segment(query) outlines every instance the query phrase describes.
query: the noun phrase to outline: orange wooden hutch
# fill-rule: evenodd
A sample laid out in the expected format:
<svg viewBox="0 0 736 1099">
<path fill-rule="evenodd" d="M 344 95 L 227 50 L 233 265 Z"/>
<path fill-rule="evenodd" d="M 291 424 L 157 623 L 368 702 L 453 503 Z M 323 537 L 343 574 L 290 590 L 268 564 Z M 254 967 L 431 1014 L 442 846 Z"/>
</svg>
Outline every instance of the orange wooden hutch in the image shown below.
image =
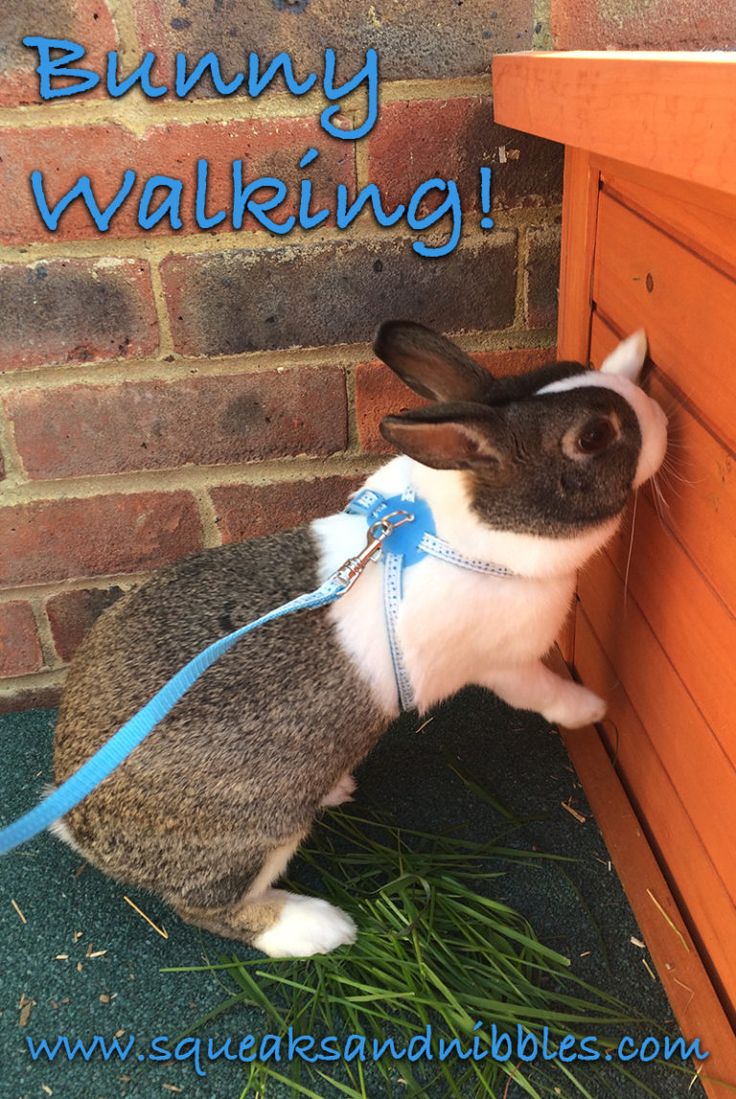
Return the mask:
<svg viewBox="0 0 736 1099">
<path fill-rule="evenodd" d="M 573 672 L 609 700 L 610 721 L 598 729 L 566 734 L 566 741 L 682 1029 L 712 1052 L 700 1074 L 710 1096 L 736 1095 L 736 775 L 736 215 L 736 53 L 605 53 L 523 53 L 494 59 L 494 115 L 499 123 L 565 144 L 565 159 L 558 357 L 598 364 L 619 337 L 644 326 L 648 335 L 652 368 L 647 385 L 671 417 L 671 470 L 662 481 L 663 502 L 650 489 L 639 493 L 630 561 L 630 527 L 581 575 L 574 621 L 562 647 Z"/>
</svg>

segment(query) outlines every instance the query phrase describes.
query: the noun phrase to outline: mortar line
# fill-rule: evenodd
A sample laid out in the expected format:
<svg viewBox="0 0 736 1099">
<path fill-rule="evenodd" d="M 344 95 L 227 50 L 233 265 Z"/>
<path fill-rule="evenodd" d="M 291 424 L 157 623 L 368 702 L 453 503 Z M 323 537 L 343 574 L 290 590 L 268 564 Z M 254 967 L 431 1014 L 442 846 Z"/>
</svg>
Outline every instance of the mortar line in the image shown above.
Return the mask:
<svg viewBox="0 0 736 1099">
<path fill-rule="evenodd" d="M 175 354 L 175 347 L 174 340 L 168 308 L 160 270 L 160 261 L 151 256 L 149 263 L 152 296 L 157 317 L 159 337 L 158 348 L 158 357 L 163 358 L 167 355 Z"/>
<path fill-rule="evenodd" d="M 332 102 L 316 89 L 299 98 L 285 93 L 265 93 L 255 99 L 248 96 L 208 97 L 186 100 L 171 98 L 152 100 L 142 95 L 137 86 L 121 99 L 73 97 L 75 101 L 37 103 L 0 107 L 0 126 L 11 128 L 50 126 L 80 126 L 117 122 L 135 130 L 172 122 L 191 123 L 199 121 L 225 122 L 313 117 L 317 122 L 321 113 Z M 489 75 L 470 77 L 380 82 L 380 104 L 434 99 L 491 97 L 492 91 Z M 122 21 L 123 61 L 126 68 L 133 68 L 143 57 L 143 50 L 132 59 L 127 56 L 129 40 L 137 34 L 125 15 Z M 344 110 L 365 113 L 365 95 L 361 88 L 344 99 Z M 114 0 L 121 13 L 129 6 L 127 0 Z"/>
<path fill-rule="evenodd" d="M 42 653 L 44 669 L 53 671 L 60 666 L 61 658 L 57 651 L 53 637 L 50 624 L 45 608 L 45 601 L 34 594 L 27 598 L 33 612 Z"/>
<path fill-rule="evenodd" d="M 0 395 L 7 397 L 30 391 L 59 389 L 75 385 L 100 386 L 151 381 L 178 383 L 194 378 L 225 377 L 300 369 L 318 369 L 330 366 L 350 367 L 375 358 L 371 344 L 367 342 L 307 348 L 290 348 L 237 353 L 229 356 L 205 356 L 199 357 L 175 355 L 172 362 L 148 357 L 139 359 L 129 358 L 75 365 L 64 363 L 48 364 L 0 374 Z M 513 324 L 505 329 L 477 330 L 454 334 L 453 339 L 468 352 L 523 349 L 547 346 L 554 333 L 551 328 L 529 329 Z"/>
<path fill-rule="evenodd" d="M 0 589 L 0 605 L 20 599 L 28 600 L 35 596 L 44 603 L 55 596 L 91 589 L 102 590 L 117 586 L 126 591 L 143 582 L 151 572 L 139 573 L 99 575 L 91 577 L 84 577 L 19 585 Z"/>
<path fill-rule="evenodd" d="M 552 30 L 552 0 L 534 0 L 533 10 L 532 50 L 554 50 L 554 40 Z"/>
<path fill-rule="evenodd" d="M 198 508 L 202 531 L 204 548 L 213 548 L 222 544 L 215 508 L 207 486 L 192 492 Z"/>
<path fill-rule="evenodd" d="M 356 412 L 356 384 L 355 371 L 357 364 L 347 366 L 344 371 L 347 403 L 347 452 L 360 455 L 359 430 Z"/>
<path fill-rule="evenodd" d="M 133 5 L 130 0 L 107 0 L 118 34 L 119 43 L 118 48 L 119 56 L 122 61 L 126 71 L 132 70 L 139 64 L 143 56 L 144 52 L 137 30 Z"/>
<path fill-rule="evenodd" d="M 526 230 L 519 228 L 518 259 L 515 323 L 520 327 L 528 325 L 527 293 L 528 289 L 528 277 L 527 266 L 529 254 L 528 245 L 528 235 Z"/>
<path fill-rule="evenodd" d="M 414 236 L 410 229 L 398 223 L 389 229 L 376 225 L 366 207 L 350 226 L 351 236 L 347 241 L 344 232 L 335 227 L 308 230 L 296 227 L 285 237 L 275 236 L 264 230 L 233 230 L 219 234 L 195 231 L 184 235 L 145 235 L 116 238 L 98 238 L 56 241 L 35 241 L 28 244 L 8 243 L 0 245 L 0 262 L 25 266 L 35 262 L 57 259 L 133 259 L 142 260 L 165 259 L 172 255 L 196 255 L 247 251 L 286 250 L 339 243 L 345 244 L 406 242 L 407 249 Z M 538 226 L 553 223 L 560 212 L 559 207 L 531 207 L 510 211 L 494 211 L 495 228 L 490 232 L 483 230 L 468 216 L 468 229 L 463 238 L 463 244 L 484 243 L 487 248 L 510 230 L 525 226 Z M 441 232 L 426 233 L 425 240 L 429 243 L 444 239 Z M 544 208 L 545 217 L 538 216 Z"/>
<path fill-rule="evenodd" d="M 3 464 L 5 473 L 4 477 L 0 483 L 0 487 L 4 488 L 13 484 L 16 480 L 23 479 L 24 473 L 23 466 L 14 443 L 14 435 L 11 422 L 3 405 L 0 402 L 0 458 Z"/>
<path fill-rule="evenodd" d="M 8 677 L 0 681 L 0 701 L 6 700 L 10 701 L 22 691 L 30 690 L 43 689 L 48 687 L 55 688 L 62 686 L 66 677 L 66 667 L 62 668 L 45 669 L 41 671 L 23 676 Z"/>
<path fill-rule="evenodd" d="M 319 114 L 330 102 L 312 92 L 298 100 L 283 96 L 260 102 L 241 97 L 222 101 L 204 98 L 187 102 L 171 100 L 149 100 L 136 87 L 120 99 L 100 98 L 74 104 L 70 102 L 0 107 L 0 126 L 7 129 L 89 127 L 104 125 L 118 125 L 139 136 L 153 128 L 175 124 L 185 126 L 206 123 L 260 122 L 313 119 L 319 124 Z M 327 140 L 330 135 L 321 130 Z M 350 99 L 360 98 L 355 93 Z"/>
<path fill-rule="evenodd" d="M 180 467 L 158 470 L 129 471 L 121 473 L 93 473 L 56 479 L 27 481 L 5 494 L 4 508 L 75 499 L 90 499 L 100 496 L 185 492 L 192 494 L 210 488 L 232 485 L 266 485 L 273 482 L 292 482 L 334 475 L 354 476 L 372 467 L 372 455 L 342 451 L 337 455 L 326 458 L 296 458 L 287 456 L 263 462 L 240 463 L 219 466 L 207 465 Z"/>
</svg>

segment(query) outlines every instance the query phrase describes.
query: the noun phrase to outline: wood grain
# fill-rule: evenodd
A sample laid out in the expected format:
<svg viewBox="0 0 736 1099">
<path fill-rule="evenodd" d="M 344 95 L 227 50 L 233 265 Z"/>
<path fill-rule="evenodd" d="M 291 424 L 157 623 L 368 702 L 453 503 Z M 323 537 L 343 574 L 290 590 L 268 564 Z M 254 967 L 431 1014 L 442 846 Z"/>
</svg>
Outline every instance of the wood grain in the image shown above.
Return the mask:
<svg viewBox="0 0 736 1099">
<path fill-rule="evenodd" d="M 731 897 L 712 863 L 710 856 L 644 727 L 623 688 L 616 684 L 616 674 L 584 612 L 580 612 L 577 629 L 578 647 L 575 664 L 587 685 L 607 698 L 609 719 L 604 726 L 605 738 L 618 773 L 635 807 L 646 821 L 646 831 L 696 941 L 702 946 L 712 971 L 717 972 L 720 989 L 732 1013 L 736 1017 L 736 954 L 732 948 L 736 938 L 736 910 Z"/>
<path fill-rule="evenodd" d="M 698 566 L 732 614 L 736 613 L 736 455 L 727 447 L 701 422 L 687 397 L 674 387 L 657 366 L 647 381 L 647 392 L 664 407 L 669 419 L 670 448 L 665 469 L 660 476 L 665 502 L 662 519 Z M 590 359 L 598 367 L 623 333 L 616 334 L 596 313 L 593 317 Z"/>
<path fill-rule="evenodd" d="M 654 177 L 649 173 L 602 159 L 598 161 L 603 191 L 642 216 L 733 278 L 736 278 L 736 197 L 697 187 L 658 174 Z"/>
<path fill-rule="evenodd" d="M 594 728 L 562 731 L 564 742 L 583 785 L 664 987 L 683 1032 L 689 1037 L 701 1036 L 704 1048 L 712 1052 L 700 1076 L 710 1099 L 733 1099 L 733 1088 L 736 1084 L 736 1043 L 733 1030 L 716 994 L 660 867 L 644 834 L 618 776 Z M 565 663 L 558 652 L 552 663 L 561 674 L 565 674 Z M 672 921 L 668 924 L 652 899 L 653 895 Z"/>
<path fill-rule="evenodd" d="M 736 195 L 736 94 L 736 53 L 608 52 L 553 53 L 539 52 L 495 56 L 493 63 L 494 111 L 496 122 L 537 135 Z"/>
<path fill-rule="evenodd" d="M 646 328 L 652 359 L 663 366 L 667 375 L 688 397 L 714 431 L 732 448 L 736 445 L 736 372 L 732 365 L 736 358 L 736 282 L 604 193 L 600 196 L 594 286 L 596 308 L 625 332 L 642 327 Z"/>
<path fill-rule="evenodd" d="M 734 655 L 736 651 L 736 621 L 675 538 L 661 523 L 647 492 L 642 490 L 635 510 L 629 509 L 626 521 L 606 551 L 623 585 L 628 570 L 627 594 L 639 607 L 676 672 L 711 728 L 732 765 L 736 765 L 736 677 L 734 673 Z M 736 837 L 736 802 L 734 808 L 734 833 Z M 631 520 L 635 522 L 633 542 L 631 536 Z"/>
<path fill-rule="evenodd" d="M 619 684 L 628 696 L 642 723 L 732 899 L 736 904 L 736 860 L 733 855 L 736 830 L 736 769 L 695 702 L 683 684 L 654 632 L 631 595 L 624 603 L 623 583 L 608 557 L 601 554 L 581 574 L 578 592 L 580 603 L 606 653 L 616 676 L 605 696 Z M 647 815 L 657 794 L 653 791 L 646 805 Z M 576 642 L 576 667 L 582 651 Z"/>
</svg>

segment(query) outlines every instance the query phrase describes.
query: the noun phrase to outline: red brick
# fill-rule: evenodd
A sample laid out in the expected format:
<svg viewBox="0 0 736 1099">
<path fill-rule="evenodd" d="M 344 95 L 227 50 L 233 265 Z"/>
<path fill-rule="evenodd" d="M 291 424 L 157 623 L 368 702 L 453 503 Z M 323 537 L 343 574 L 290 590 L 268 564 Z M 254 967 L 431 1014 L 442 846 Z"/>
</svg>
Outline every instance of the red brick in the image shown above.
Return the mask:
<svg viewBox="0 0 736 1099">
<path fill-rule="evenodd" d="M 493 53 L 532 48 L 535 5 L 529 0 L 453 0 L 413 0 L 409 3 L 347 3 L 343 0 L 272 0 L 240 7 L 234 0 L 186 0 L 136 0 L 134 9 L 139 35 L 145 47 L 157 51 L 162 79 L 171 73 L 173 53 L 182 50 L 192 62 L 211 49 L 220 56 L 226 80 L 243 69 L 243 59 L 252 49 L 269 61 L 280 51 L 288 51 L 295 60 L 296 75 L 303 80 L 309 71 L 323 72 L 325 46 L 336 50 L 340 79 L 353 77 L 370 46 L 379 51 L 382 80 L 431 78 L 436 79 L 488 73 Z M 197 94 L 213 94 L 211 87 Z"/>
<path fill-rule="evenodd" d="M 92 588 L 63 592 L 50 598 L 46 603 L 46 611 L 57 652 L 64 662 L 70 660 L 87 632 L 99 615 L 125 593 L 118 585 L 108 588 Z"/>
<path fill-rule="evenodd" d="M 343 371 L 330 366 L 167 381 L 153 380 L 104 386 L 75 385 L 53 390 L 36 389 L 7 396 L 5 406 L 14 426 L 15 442 L 28 476 L 34 479 L 178 467 L 186 464 L 213 465 L 298 455 L 326 456 L 347 446 L 347 402 Z"/>
<path fill-rule="evenodd" d="M 516 231 L 501 230 L 488 233 L 483 241 L 460 245 L 453 253 L 439 259 L 427 259 L 412 251 L 411 239 L 351 240 L 308 246 L 281 245 L 278 249 L 248 249 L 167 257 L 160 266 L 177 350 L 186 355 L 215 355 L 294 346 L 322 346 L 370 339 L 379 323 L 391 316 L 403 316 L 450 331 L 509 327 L 514 318 L 517 252 Z"/>
<path fill-rule="evenodd" d="M 43 657 L 34 616 L 31 605 L 23 601 L 11 601 L 0 605 L 0 677 L 10 677 L 31 673 L 39 670 L 43 664 Z"/>
<path fill-rule="evenodd" d="M 190 493 L 180 491 L 169 493 L 147 493 L 52 500 L 0 508 L 0 586 L 12 586 L 82 577 L 147 570 L 170 562 L 202 547 L 201 525 L 196 505 Z"/>
<path fill-rule="evenodd" d="M 490 99 L 481 96 L 443 100 L 426 100 L 391 103 L 382 107 L 378 123 L 368 139 L 369 178 L 378 184 L 384 197 L 384 209 L 391 210 L 400 202 L 407 203 L 418 184 L 433 177 L 457 180 L 465 212 L 480 209 L 480 166 L 492 167 L 492 209 L 561 202 L 562 146 L 496 125 L 492 120 Z M 438 194 L 429 200 L 435 207 L 442 197 Z"/>
<path fill-rule="evenodd" d="M 134 357 L 150 354 L 158 345 L 158 328 L 151 287 L 150 271 L 146 261 L 131 259 L 74 259 L 40 261 L 26 267 L 18 264 L 0 264 L 0 371 L 60 362 L 70 363 Z"/>
<path fill-rule="evenodd" d="M 221 486 L 210 490 L 223 543 L 235 542 L 299 526 L 315 518 L 337 512 L 345 506 L 350 493 L 358 487 L 364 478 L 343 476 L 331 476 L 317 479 L 288 482 L 277 482 L 261 485 L 245 484 Z"/>
<path fill-rule="evenodd" d="M 104 75 L 105 52 L 117 48 L 118 40 L 111 14 L 104 0 L 6 0 L 0 7 L 0 41 L 4 45 L 0 61 L 0 106 L 11 106 L 42 102 L 38 92 L 38 77 L 34 70 L 38 63 L 38 52 L 22 45 L 22 38 L 28 35 L 36 34 L 51 38 L 70 39 L 86 47 L 87 55 L 80 64 Z M 104 94 L 99 85 L 96 89 L 78 98 L 59 99 L 48 102 L 81 102 Z M 60 87 L 69 81 L 57 80 L 55 86 Z"/>
<path fill-rule="evenodd" d="M 15 200 L 3 205 L 0 221 L 0 242 L 12 243 L 38 240 L 144 236 L 173 233 L 168 217 L 151 230 L 143 231 L 137 223 L 140 196 L 149 177 L 160 174 L 183 180 L 184 188 L 180 209 L 184 233 L 200 233 L 194 217 L 197 160 L 209 161 L 206 213 L 211 217 L 223 208 L 227 216 L 211 233 L 231 229 L 232 191 L 232 161 L 244 160 L 243 182 L 270 175 L 283 179 L 289 187 L 288 201 L 272 213 L 277 222 L 298 211 L 300 180 L 309 177 L 315 189 L 311 208 L 334 207 L 336 184 L 354 184 L 354 151 L 352 143 L 331 138 L 321 130 L 316 117 L 170 124 L 152 127 L 141 137 L 116 124 L 0 130 L 3 155 L 0 164 L 0 189 Z M 42 222 L 28 181 L 32 170 L 42 170 L 47 203 L 52 208 L 82 174 L 89 176 L 99 205 L 104 209 L 119 191 L 125 170 L 131 168 L 137 173 L 136 183 L 104 234 L 97 229 L 83 201 L 77 198 L 61 217 L 58 229 L 53 235 Z M 311 147 L 319 148 L 320 156 L 305 169 L 298 169 L 299 158 Z M 242 221 L 245 231 L 263 229 L 250 215 Z M 154 197 L 153 210 L 168 192 L 161 188 Z"/>
<path fill-rule="evenodd" d="M 531 328 L 556 326 L 557 317 L 560 262 L 560 227 L 549 227 L 530 230 L 528 234 L 528 254 L 526 270 L 527 321 Z"/>
<path fill-rule="evenodd" d="M 555 47 L 562 50 L 639 49 L 671 50 L 736 49 L 736 34 L 734 30 L 734 17 L 736 10 L 732 1 L 708 0 L 695 4 L 690 0 L 670 0 L 666 3 L 626 4 L 613 4 L 608 0 L 552 0 L 551 21 Z"/>
<path fill-rule="evenodd" d="M 360 444 L 366 452 L 391 453 L 392 449 L 380 434 L 379 425 L 384 416 L 423 406 L 429 403 L 414 393 L 385 365 L 376 361 L 357 365 L 355 378 L 356 392 L 355 406 Z M 472 356 L 496 376 L 524 373 L 555 359 L 554 348 L 532 348 L 476 353 Z"/>
</svg>

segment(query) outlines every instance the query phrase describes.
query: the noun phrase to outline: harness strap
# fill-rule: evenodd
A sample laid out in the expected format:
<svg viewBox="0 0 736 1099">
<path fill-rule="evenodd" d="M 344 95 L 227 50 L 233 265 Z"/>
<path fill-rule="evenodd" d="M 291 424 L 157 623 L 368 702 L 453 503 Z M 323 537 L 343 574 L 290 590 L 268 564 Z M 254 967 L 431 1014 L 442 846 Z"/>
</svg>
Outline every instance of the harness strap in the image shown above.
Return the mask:
<svg viewBox="0 0 736 1099">
<path fill-rule="evenodd" d="M 404 560 L 403 555 L 385 551 L 383 558 L 383 587 L 385 620 L 394 674 L 402 711 L 414 708 L 414 695 L 409 674 L 404 661 L 397 634 L 398 616 L 403 594 L 403 582 Z"/>
<path fill-rule="evenodd" d="M 398 618 L 403 595 L 403 578 L 405 569 L 429 556 L 471 571 L 502 577 L 509 577 L 515 574 L 507 567 L 466 556 L 437 536 L 432 511 L 424 500 L 417 498 L 414 490 L 410 485 L 399 495 L 388 498 L 371 489 L 366 489 L 353 498 L 345 509 L 347 513 L 365 516 L 368 524 L 406 512 L 411 512 L 411 522 L 395 531 L 382 550 L 384 610 L 389 647 L 401 710 L 409 710 L 415 707 L 414 694 L 398 638 Z"/>
<path fill-rule="evenodd" d="M 511 569 L 501 565 L 465 555 L 437 536 L 432 513 L 425 501 L 416 498 L 413 489 L 407 489 L 399 496 L 386 498 L 372 490 L 364 490 L 348 504 L 345 510 L 348 514 L 364 515 L 368 521 L 380 519 L 383 515 L 411 504 L 408 510 L 415 514 L 413 525 L 395 533 L 391 540 L 392 552 L 400 552 L 392 549 L 402 537 L 402 554 L 405 558 L 404 567 L 408 567 L 427 555 L 471 571 L 502 577 L 512 577 L 516 575 Z"/>
<path fill-rule="evenodd" d="M 511 577 L 516 575 L 511 569 L 494 563 L 486 562 L 477 558 L 471 558 L 461 554 L 446 542 L 429 533 L 425 533 L 419 544 L 424 553 L 462 568 L 481 573 L 504 577 Z"/>
</svg>

